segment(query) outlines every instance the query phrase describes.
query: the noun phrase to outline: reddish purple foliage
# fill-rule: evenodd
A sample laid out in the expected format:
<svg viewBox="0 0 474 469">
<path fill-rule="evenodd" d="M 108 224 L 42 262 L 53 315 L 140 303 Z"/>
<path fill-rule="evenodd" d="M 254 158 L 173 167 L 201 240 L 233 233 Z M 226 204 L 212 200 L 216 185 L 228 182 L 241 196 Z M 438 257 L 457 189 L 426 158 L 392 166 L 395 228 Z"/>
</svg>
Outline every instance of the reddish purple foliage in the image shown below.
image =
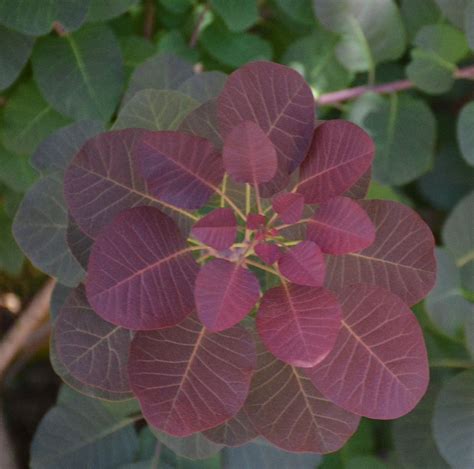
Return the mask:
<svg viewBox="0 0 474 469">
<path fill-rule="evenodd" d="M 360 415 L 376 418 L 395 418 L 410 411 L 422 397 L 428 381 L 426 352 L 419 326 L 408 306 L 424 298 L 435 282 L 434 237 L 419 216 L 399 203 L 384 201 L 362 201 L 369 184 L 375 144 L 358 126 L 341 120 L 321 122 L 315 130 L 312 92 L 299 74 L 289 68 L 267 62 L 253 62 L 231 74 L 219 96 L 197 107 L 184 119 L 178 132 L 131 129 L 101 133 L 84 144 L 66 171 L 65 194 L 71 219 L 68 237 L 73 252 L 84 264 L 89 256 L 85 292 L 81 286 L 72 295 L 58 317 L 53 336 L 59 366 L 82 385 L 106 392 L 126 395 L 130 390 L 139 399 L 145 418 L 160 431 L 181 437 L 200 432 L 215 443 L 237 447 L 259 435 L 285 450 L 329 453 L 340 448 L 357 429 Z M 136 329 L 129 353 L 127 345 Z M 128 376 L 122 373 L 128 359 Z M 255 343 L 259 350 L 256 366 Z"/>
</svg>

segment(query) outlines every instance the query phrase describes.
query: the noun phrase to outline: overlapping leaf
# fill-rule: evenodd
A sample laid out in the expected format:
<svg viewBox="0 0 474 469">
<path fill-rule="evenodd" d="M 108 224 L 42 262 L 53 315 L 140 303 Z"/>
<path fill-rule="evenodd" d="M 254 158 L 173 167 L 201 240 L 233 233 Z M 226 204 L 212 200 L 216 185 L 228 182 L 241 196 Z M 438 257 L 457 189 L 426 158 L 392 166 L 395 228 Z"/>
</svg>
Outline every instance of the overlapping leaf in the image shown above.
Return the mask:
<svg viewBox="0 0 474 469">
<path fill-rule="evenodd" d="M 335 345 L 325 360 L 314 368 L 304 370 L 313 383 L 326 397 L 336 404 L 351 412 L 375 419 L 392 419 L 402 416 L 414 408 L 426 391 L 429 379 L 428 361 L 421 328 L 412 312 L 400 298 L 386 290 L 378 287 L 361 284 L 346 287 L 338 296 L 342 307 L 342 326 Z"/>
<path fill-rule="evenodd" d="M 275 244 L 267 242 L 261 242 L 256 245 L 254 249 L 256 254 L 261 260 L 267 264 L 271 265 L 278 261 L 281 255 L 280 248 Z"/>
<path fill-rule="evenodd" d="M 474 102 L 471 102 L 464 106 L 459 116 L 457 126 L 457 137 L 462 154 L 465 159 L 470 165 L 474 166 L 474 139 L 472 131 L 474 124 Z"/>
<path fill-rule="evenodd" d="M 195 237 L 203 243 L 219 251 L 223 250 L 231 246 L 235 241 L 237 233 L 237 222 L 232 209 L 226 208 L 218 208 L 207 214 L 194 224 L 191 233 Z"/>
<path fill-rule="evenodd" d="M 179 457 L 185 458 L 186 464 L 189 459 L 196 460 L 202 460 L 207 459 L 218 453 L 222 449 L 222 445 L 215 443 L 207 438 L 203 433 L 199 432 L 183 437 L 175 437 L 166 433 L 160 432 L 153 430 L 159 442 L 163 444 Z M 200 463 L 193 462 L 190 464 L 198 464 Z"/>
<path fill-rule="evenodd" d="M 363 209 L 357 203 L 346 197 L 336 197 L 324 203 L 319 206 L 314 215 L 307 224 L 307 238 L 317 244 L 323 252 L 334 254 L 342 254 L 359 251 L 371 245 L 375 239 L 375 229 L 373 223 Z"/>
<path fill-rule="evenodd" d="M 198 268 L 186 243 L 173 220 L 154 207 L 137 207 L 122 212 L 98 236 L 91 252 L 86 287 L 89 303 L 100 316 L 111 323 L 131 329 L 154 329 L 174 325 L 183 320 L 194 308 L 193 287 Z"/>
<path fill-rule="evenodd" d="M 202 323 L 211 331 L 220 331 L 231 327 L 242 320 L 251 310 L 257 302 L 260 294 L 259 282 L 253 273 L 238 263 L 233 263 L 223 259 L 214 259 L 203 266 L 198 273 L 194 293 L 198 316 Z"/>
<path fill-rule="evenodd" d="M 218 187 L 224 175 L 224 170 L 221 157 L 209 142 L 202 138 L 179 132 L 143 132 L 138 138 L 133 153 L 141 168 L 141 172 L 148 184 L 149 189 L 154 196 L 165 202 L 182 208 L 193 209 L 201 208 L 208 200 Z"/>
<path fill-rule="evenodd" d="M 433 286 L 436 278 L 436 262 L 434 256 L 434 240 L 431 231 L 419 216 L 409 208 L 399 203 L 390 201 L 373 200 L 359 202 L 370 218 L 376 229 L 376 237 L 374 242 L 367 248 L 358 253 L 352 253 L 340 256 L 326 256 L 327 273 L 326 278 L 326 286 L 335 291 L 339 291 L 349 284 L 360 282 L 380 286 L 392 291 L 409 304 L 414 304 L 426 296 Z"/>
<path fill-rule="evenodd" d="M 340 120 L 333 120 L 321 124 L 316 128 L 308 155 L 301 166 L 299 183 L 297 185 L 297 191 L 305 196 L 305 203 L 317 203 L 325 201 L 337 195 L 341 195 L 358 181 L 371 165 L 375 150 L 373 142 L 367 133 L 357 126 L 346 121 Z"/>
<path fill-rule="evenodd" d="M 82 267 L 87 270 L 89 256 L 94 240 L 82 231 L 73 218 L 69 215 L 69 221 L 66 232 L 66 241 L 73 255 L 79 262 Z"/>
<path fill-rule="evenodd" d="M 275 195 L 272 199 L 272 207 L 275 213 L 277 213 L 283 222 L 287 224 L 293 224 L 298 222 L 302 216 L 304 208 L 304 198 L 301 194 L 282 192 Z"/>
<path fill-rule="evenodd" d="M 223 88 L 228 75 L 218 71 L 211 71 L 209 72 L 204 72 L 190 76 L 187 80 L 182 83 L 177 89 L 181 92 L 202 103 L 204 103 L 217 97 Z"/>
<path fill-rule="evenodd" d="M 156 428 L 174 436 L 185 436 L 217 426 L 237 414 L 243 404 L 248 393 L 251 375 L 255 366 L 255 351 L 252 339 L 244 329 L 238 326 L 221 333 L 209 333 L 194 317 L 190 317 L 177 326 L 159 331 L 139 332 L 135 335 L 130 352 L 129 371 L 132 388 L 140 401 L 143 412 L 147 420 Z"/>
<path fill-rule="evenodd" d="M 332 349 L 334 345 L 341 326 L 341 310 L 337 299 L 334 294 L 325 289 L 284 283 L 283 285 L 266 291 L 261 301 L 256 321 L 257 330 L 265 346 L 280 360 L 291 365 L 299 367 L 314 367 L 325 358 Z"/>
</svg>

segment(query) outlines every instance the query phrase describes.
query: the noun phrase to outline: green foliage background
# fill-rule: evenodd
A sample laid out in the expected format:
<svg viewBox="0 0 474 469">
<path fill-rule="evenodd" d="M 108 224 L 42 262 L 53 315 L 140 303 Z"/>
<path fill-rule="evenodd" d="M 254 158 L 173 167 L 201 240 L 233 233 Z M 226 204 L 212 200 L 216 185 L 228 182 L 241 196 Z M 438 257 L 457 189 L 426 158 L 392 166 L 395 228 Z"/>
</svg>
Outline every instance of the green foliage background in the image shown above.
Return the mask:
<svg viewBox="0 0 474 469">
<path fill-rule="evenodd" d="M 60 178 L 61 150 L 71 157 L 75 150 L 74 134 L 91 135 L 111 126 L 120 105 L 126 104 L 113 128 L 134 126 L 140 102 L 128 100 L 135 91 L 150 88 L 164 90 L 177 89 L 181 78 L 160 62 L 157 70 L 143 64 L 149 58 L 168 52 L 203 70 L 216 70 L 228 73 L 251 60 L 266 59 L 289 65 L 304 75 L 314 91 L 319 119 L 346 117 L 368 130 L 378 147 L 369 197 L 398 200 L 412 206 L 430 225 L 437 239 L 439 276 L 435 290 L 414 311 L 423 324 L 432 367 L 432 384 L 427 396 L 413 413 L 393 423 L 364 420 L 359 431 L 341 451 L 318 460 L 279 452 L 260 441 L 245 448 L 220 452 L 204 441 L 177 442 L 158 434 L 157 438 L 164 444 L 159 462 L 154 452 L 155 436 L 146 429 L 137 434 L 133 427 L 133 410 L 108 407 L 64 388 L 54 409 L 44 418 L 33 446 L 32 468 L 80 467 L 85 458 L 97 458 L 95 467 L 148 467 L 213 468 L 225 463 L 227 467 L 320 467 L 326 469 L 453 467 L 463 469 L 474 467 L 474 363 L 474 68 L 474 0 L 208 0 L 0 0 L 0 271 L 0 290 L 16 284 L 36 285 L 42 277 L 25 259 L 11 232 L 15 216 L 35 235 L 30 253 L 28 239 L 22 245 L 38 268 L 73 286 L 81 273 L 64 242 L 39 251 L 35 246 L 67 226 Z M 168 92 L 153 95 L 153 102 L 140 116 L 160 108 L 160 124 L 173 128 L 173 121 L 197 105 L 192 99 Z M 352 99 L 340 100 L 329 93 L 359 86 L 389 84 L 408 79 L 404 90 L 385 94 L 379 92 L 349 93 Z M 60 443 L 61 455 L 45 447 L 44 438 L 73 432 L 89 441 L 81 453 Z M 35 151 L 51 154 L 51 165 L 45 169 L 30 163 Z M 120 448 L 112 465 L 97 463 L 113 447 Z M 97 426 L 87 426 L 87 411 L 102 416 Z M 23 197 L 31 202 L 28 211 L 15 215 Z M 198 455 L 210 458 L 195 463 L 181 456 Z M 80 411 L 71 403 L 84 400 Z"/>
</svg>

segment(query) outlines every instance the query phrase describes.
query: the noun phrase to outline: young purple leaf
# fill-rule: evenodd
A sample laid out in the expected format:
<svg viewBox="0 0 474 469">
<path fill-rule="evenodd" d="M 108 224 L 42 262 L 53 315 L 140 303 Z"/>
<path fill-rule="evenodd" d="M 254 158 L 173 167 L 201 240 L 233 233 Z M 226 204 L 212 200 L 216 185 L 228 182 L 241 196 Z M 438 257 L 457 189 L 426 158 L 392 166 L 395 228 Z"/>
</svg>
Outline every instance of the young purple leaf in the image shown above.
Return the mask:
<svg viewBox="0 0 474 469">
<path fill-rule="evenodd" d="M 362 209 L 360 205 L 349 198 L 339 196 L 321 204 L 316 210 L 314 215 L 307 224 L 307 239 L 316 242 L 323 252 L 333 254 L 344 254 L 352 252 L 357 252 L 371 245 L 375 239 L 375 227 L 366 212 Z"/>
<path fill-rule="evenodd" d="M 342 327 L 334 347 L 325 360 L 314 368 L 304 370 L 315 385 L 327 398 L 348 411 L 374 419 L 392 419 L 397 418 L 411 411 L 423 396 L 427 388 L 429 380 L 429 370 L 426 350 L 421 329 L 415 317 L 407 305 L 397 296 L 382 288 L 364 284 L 356 284 L 346 288 L 339 294 L 343 313 Z"/>
<path fill-rule="evenodd" d="M 264 226 L 266 222 L 266 218 L 264 215 L 251 213 L 247 215 L 247 217 L 246 224 L 248 229 L 257 229 Z"/>
<path fill-rule="evenodd" d="M 332 349 L 341 326 L 341 310 L 336 296 L 325 288 L 311 287 L 284 283 L 283 285 L 266 291 L 261 301 L 256 320 L 256 327 L 262 341 L 272 354 L 282 361 L 291 365 L 299 367 L 314 367 L 324 359 Z"/>
<path fill-rule="evenodd" d="M 370 167 L 343 195 L 349 197 L 353 199 L 363 199 L 367 195 L 369 188 L 371 180 L 372 172 L 372 168 Z"/>
<path fill-rule="evenodd" d="M 249 333 L 243 327 L 235 326 L 222 333 L 212 333 L 205 329 L 194 316 L 190 316 L 177 326 L 161 330 L 137 333 L 131 345 L 129 367 L 129 376 L 132 389 L 140 402 L 143 413 L 148 422 L 159 430 L 175 436 L 185 436 L 211 428 L 221 424 L 238 413 L 243 405 L 248 393 L 252 373 L 255 367 L 255 345 Z"/>
<path fill-rule="evenodd" d="M 326 269 L 323 255 L 319 247 L 311 241 L 304 241 L 291 248 L 281 256 L 278 262 L 278 266 L 280 271 L 289 281 L 300 285 L 304 285 L 316 287 L 323 286 Z"/>
<path fill-rule="evenodd" d="M 168 131 L 161 132 L 144 132 L 137 142 L 134 148 L 134 154 L 138 161 L 143 176 L 148 183 L 150 191 L 159 199 L 179 207 L 190 209 L 198 209 L 204 205 L 219 185 L 224 174 L 222 159 L 211 143 L 203 138 L 180 132 Z"/>
<path fill-rule="evenodd" d="M 249 396 L 245 404 L 245 408 L 256 430 L 270 442 L 287 451 L 302 452 L 314 452 L 322 454 L 333 452 L 341 448 L 357 429 L 360 417 L 350 413 L 332 403 L 319 392 L 301 370 L 279 361 L 260 344 L 257 348 L 257 370 L 253 376 Z"/>
<path fill-rule="evenodd" d="M 237 222 L 233 211 L 229 208 L 218 208 L 209 213 L 195 223 L 192 229 L 191 234 L 197 239 L 203 243 L 219 251 L 226 249 L 234 243 L 237 233 Z"/>
<path fill-rule="evenodd" d="M 358 253 L 352 253 L 341 256 L 326 255 L 327 270 L 326 286 L 334 291 L 341 291 L 346 286 L 358 282 L 376 285 L 387 289 L 395 293 L 410 305 L 417 303 L 433 288 L 436 277 L 436 262 L 434 254 L 434 238 L 429 228 L 414 210 L 396 202 L 376 200 L 358 202 L 368 215 L 376 229 L 376 237 L 374 242 L 367 248 Z"/>
<path fill-rule="evenodd" d="M 150 207 L 136 207 L 123 212 L 99 234 L 90 254 L 88 274 L 86 281 L 87 298 L 94 309 L 104 320 L 134 330 L 146 330 L 176 325 L 194 310 L 193 285 L 199 268 L 174 221 L 157 209 Z"/>
<path fill-rule="evenodd" d="M 266 242 L 261 242 L 256 245 L 254 249 L 257 256 L 266 264 L 271 265 L 278 261 L 281 255 L 280 248 L 276 245 L 272 243 Z"/>
<path fill-rule="evenodd" d="M 241 183 L 248 183 L 254 186 L 271 180 L 275 175 L 277 168 L 277 157 L 275 148 L 270 140 L 265 133 L 258 125 L 251 121 L 243 121 L 232 129 L 224 139 L 223 156 L 224 166 L 227 172 L 234 181 Z"/>
<path fill-rule="evenodd" d="M 252 272 L 238 264 L 221 259 L 214 259 L 203 266 L 197 276 L 194 293 L 197 311 L 200 320 L 211 332 L 221 331 L 231 327 L 239 322 L 248 314 L 258 301 L 260 293 L 260 288 L 258 280 Z"/>
<path fill-rule="evenodd" d="M 272 199 L 272 208 L 279 216 L 282 221 L 286 224 L 293 224 L 298 222 L 302 216 L 304 208 L 304 198 L 301 194 L 295 193 L 282 192 L 275 195 Z"/>
<path fill-rule="evenodd" d="M 305 197 L 305 202 L 311 204 L 323 202 L 337 195 L 341 195 L 357 182 L 371 165 L 375 150 L 373 141 L 365 131 L 353 123 L 342 120 L 332 120 L 319 125 L 315 131 L 308 155 L 301 166 L 300 175 L 300 180 L 297 186 L 297 191 Z"/>
<path fill-rule="evenodd" d="M 134 334 L 131 331 L 114 325 L 101 319 L 92 309 L 87 300 L 83 285 L 79 286 L 70 293 L 59 313 L 58 317 L 54 324 L 53 334 L 57 356 L 61 363 L 74 378 L 87 385 L 107 391 L 124 393 L 130 391 L 127 370 L 130 343 Z"/>
</svg>

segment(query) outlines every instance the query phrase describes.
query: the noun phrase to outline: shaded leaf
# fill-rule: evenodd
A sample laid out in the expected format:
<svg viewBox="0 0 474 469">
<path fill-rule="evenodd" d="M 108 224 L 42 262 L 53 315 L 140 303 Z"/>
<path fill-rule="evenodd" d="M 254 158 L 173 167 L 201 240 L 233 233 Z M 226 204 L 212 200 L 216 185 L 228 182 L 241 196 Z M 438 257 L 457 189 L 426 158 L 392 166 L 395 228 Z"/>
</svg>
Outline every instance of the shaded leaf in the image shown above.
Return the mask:
<svg viewBox="0 0 474 469">
<path fill-rule="evenodd" d="M 343 197 L 336 197 L 320 205 L 311 219 L 307 222 L 307 238 L 317 244 L 323 252 L 333 254 L 345 254 L 351 252 L 357 252 L 370 246 L 375 241 L 375 228 L 371 220 L 362 208 L 356 202 L 349 198 Z"/>
<path fill-rule="evenodd" d="M 126 82 L 128 82 L 130 77 L 136 68 L 141 65 L 156 52 L 154 44 L 149 40 L 143 37 L 134 35 L 127 36 L 120 36 L 118 38 L 122 51 L 124 65 L 125 77 Z"/>
<path fill-rule="evenodd" d="M 464 17 L 464 13 L 469 0 L 435 0 L 435 1 L 445 17 L 449 19 L 452 23 L 462 29 Z"/>
<path fill-rule="evenodd" d="M 37 178 L 37 174 L 30 164 L 28 157 L 18 155 L 14 155 L 6 151 L 0 146 L 0 183 L 3 183 L 13 191 L 23 193 L 32 185 Z"/>
<path fill-rule="evenodd" d="M 233 263 L 223 259 L 214 259 L 204 265 L 197 275 L 194 293 L 197 311 L 199 318 L 209 331 L 221 331 L 233 326 L 239 322 L 248 314 L 258 301 L 260 293 L 259 282 L 254 274 L 239 263 Z"/>
<path fill-rule="evenodd" d="M 284 362 L 294 366 L 307 368 L 315 366 L 325 358 L 334 346 L 341 324 L 341 310 L 337 299 L 334 294 L 324 289 L 283 283 L 283 285 L 266 291 L 261 301 L 256 320 L 256 326 L 260 337 L 265 345 L 275 357 Z"/>
<path fill-rule="evenodd" d="M 86 26 L 77 32 L 63 37 L 47 37 L 38 41 L 33 52 L 32 60 L 35 79 L 43 95 L 52 106 L 61 113 L 75 119 L 99 119 L 105 121 L 109 119 L 117 106 L 123 85 L 123 66 L 121 53 L 119 45 L 112 32 L 104 25 Z"/>
<path fill-rule="evenodd" d="M 6 213 L 3 207 L 0 207 L 0 270 L 4 271 L 14 276 L 19 275 L 22 269 L 24 258 L 23 254 L 16 243 L 12 233 L 12 222 Z"/>
<path fill-rule="evenodd" d="M 474 166 L 474 135 L 473 131 L 474 125 L 474 102 L 471 102 L 464 106 L 459 116 L 457 124 L 457 135 L 458 141 L 463 157 L 470 165 Z"/>
<path fill-rule="evenodd" d="M 359 253 L 352 253 L 341 256 L 326 256 L 327 273 L 326 278 L 326 285 L 330 290 L 341 291 L 345 286 L 358 282 L 376 285 L 388 289 L 397 295 L 410 305 L 414 304 L 426 296 L 434 285 L 436 276 L 436 263 L 434 255 L 434 240 L 430 229 L 416 213 L 404 205 L 391 201 L 372 200 L 358 202 L 369 216 L 376 229 L 376 238 L 373 244 Z"/>
<path fill-rule="evenodd" d="M 248 393 L 252 373 L 255 366 L 255 353 L 252 337 L 242 328 L 237 326 L 222 333 L 209 333 L 194 317 L 190 317 L 173 328 L 147 332 L 138 332 L 133 339 L 130 355 L 129 371 L 132 388 L 140 401 L 143 412 L 147 420 L 159 430 L 175 436 L 187 436 L 219 425 L 236 414 L 242 406 Z"/>
<path fill-rule="evenodd" d="M 421 329 L 414 315 L 408 307 L 400 298 L 384 289 L 366 284 L 356 284 L 346 288 L 338 294 L 342 309 L 342 326 L 335 345 L 325 360 L 314 368 L 304 370 L 313 383 L 331 401 L 349 411 L 367 417 L 379 419 L 392 419 L 404 415 L 414 408 L 426 391 L 429 379 L 428 360 Z"/>
<path fill-rule="evenodd" d="M 222 445 L 216 444 L 205 437 L 203 433 L 198 432 L 188 436 L 182 437 L 176 437 L 162 432 L 154 431 L 154 432 L 160 442 L 166 446 L 179 456 L 189 459 L 196 460 L 200 460 L 207 459 L 216 454 L 222 449 Z M 186 461 L 191 464 L 197 464 L 193 461 Z"/>
<path fill-rule="evenodd" d="M 139 0 L 91 0 L 91 4 L 88 12 L 87 19 L 88 22 L 105 21 L 111 19 L 124 13 L 128 10 L 133 6 L 138 3 Z"/>
<path fill-rule="evenodd" d="M 219 71 L 211 71 L 209 72 L 202 72 L 191 76 L 177 88 L 180 92 L 189 96 L 199 102 L 204 103 L 217 97 L 223 89 L 227 76 L 227 75 Z"/>
<path fill-rule="evenodd" d="M 286 224 L 293 224 L 298 222 L 302 218 L 304 207 L 304 198 L 301 194 L 295 193 L 281 192 L 272 197 L 272 208 L 279 216 L 282 221 Z"/>
<path fill-rule="evenodd" d="M 87 270 L 89 256 L 94 240 L 82 231 L 79 226 L 71 216 L 69 216 L 69 221 L 66 233 L 66 241 L 73 255 L 79 262 L 82 267 Z"/>
<path fill-rule="evenodd" d="M 234 32 L 243 31 L 254 25 L 258 19 L 257 0 L 211 0 L 211 5 L 216 12 L 223 20 L 229 30 Z"/>
<path fill-rule="evenodd" d="M 254 249 L 256 254 L 261 260 L 267 264 L 271 265 L 278 261 L 281 255 L 280 248 L 275 244 L 267 242 L 261 242 L 256 245 Z"/>
<path fill-rule="evenodd" d="M 95 311 L 104 319 L 114 324 L 134 330 L 147 330 L 175 325 L 184 319 L 194 309 L 193 286 L 198 268 L 185 241 L 173 220 L 154 207 L 136 207 L 122 212 L 100 232 L 91 251 L 86 286 L 88 300 Z"/>
<path fill-rule="evenodd" d="M 472 0 L 468 1 L 465 11 L 464 15 L 464 28 L 469 46 L 471 50 L 474 50 L 474 3 Z"/>
<path fill-rule="evenodd" d="M 56 283 L 51 297 L 50 306 L 50 313 L 52 321 L 56 319 L 59 314 L 59 312 L 73 288 L 65 286 L 60 283 Z"/>
<path fill-rule="evenodd" d="M 335 196 L 343 194 L 347 190 L 367 171 L 371 164 L 375 150 L 373 142 L 364 130 L 349 122 L 342 120 L 331 120 L 320 125 L 316 128 L 308 155 L 301 165 L 299 182 L 296 187 L 298 192 L 304 195 L 306 203 L 317 203 L 325 201 Z"/>
<path fill-rule="evenodd" d="M 353 186 L 342 195 L 355 199 L 361 199 L 365 198 L 369 191 L 369 187 L 371 183 L 372 171 L 370 167 L 360 178 L 359 180 L 355 182 Z"/>
<path fill-rule="evenodd" d="M 406 0 L 402 0 L 400 8 L 401 13 L 408 36 L 413 39 L 418 31 L 420 29 L 424 26 L 434 24 L 440 22 L 442 15 L 434 0 L 424 0 L 418 1 Z"/>
<path fill-rule="evenodd" d="M 237 234 L 237 221 L 231 208 L 218 208 L 209 213 L 196 222 L 193 226 L 191 233 L 193 236 L 203 243 L 219 251 L 223 250 L 231 246 L 235 241 Z"/>
</svg>

